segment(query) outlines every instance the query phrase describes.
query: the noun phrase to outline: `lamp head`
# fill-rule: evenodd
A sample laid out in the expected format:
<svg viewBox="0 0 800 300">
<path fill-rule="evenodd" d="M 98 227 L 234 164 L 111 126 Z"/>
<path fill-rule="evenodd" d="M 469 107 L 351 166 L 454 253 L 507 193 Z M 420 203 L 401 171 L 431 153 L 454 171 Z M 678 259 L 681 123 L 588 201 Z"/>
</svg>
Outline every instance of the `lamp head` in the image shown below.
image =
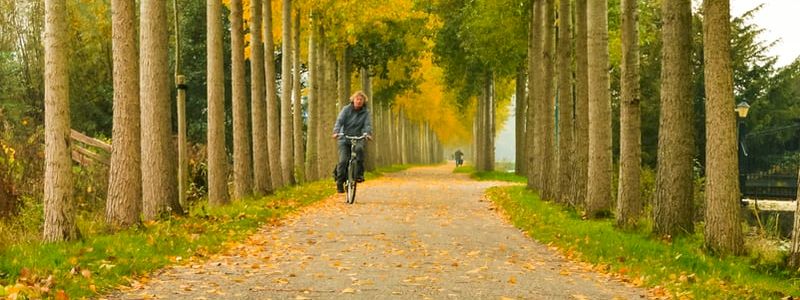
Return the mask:
<svg viewBox="0 0 800 300">
<path fill-rule="evenodd" d="M 746 118 L 747 115 L 749 110 L 750 106 L 747 102 L 743 101 L 736 106 L 735 110 L 737 114 L 740 118 Z"/>
</svg>

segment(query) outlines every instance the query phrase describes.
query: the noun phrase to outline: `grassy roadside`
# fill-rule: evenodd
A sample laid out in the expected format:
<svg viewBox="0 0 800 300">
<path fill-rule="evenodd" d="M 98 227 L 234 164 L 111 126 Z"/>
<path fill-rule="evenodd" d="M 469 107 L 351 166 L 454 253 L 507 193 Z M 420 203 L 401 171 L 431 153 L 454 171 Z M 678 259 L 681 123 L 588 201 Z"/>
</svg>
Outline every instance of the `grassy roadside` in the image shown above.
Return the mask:
<svg viewBox="0 0 800 300">
<path fill-rule="evenodd" d="M 702 250 L 702 236 L 698 234 L 689 237 L 666 241 L 652 238 L 644 227 L 638 231 L 624 232 L 614 228 L 612 220 L 582 220 L 578 213 L 550 202 L 542 202 L 536 194 L 521 186 L 491 188 L 487 194 L 505 213 L 513 224 L 541 243 L 557 247 L 568 258 L 592 264 L 597 271 L 621 274 L 634 284 L 650 288 L 654 296 L 673 298 L 724 299 L 778 299 L 789 295 L 800 296 L 800 280 L 787 272 L 754 263 L 764 257 L 735 257 L 719 258 L 705 254 Z"/>
<path fill-rule="evenodd" d="M 470 165 L 461 165 L 463 166 L 456 167 L 453 171 L 453 173 L 463 173 L 470 174 L 471 178 L 481 181 L 503 181 L 521 183 L 527 183 L 527 178 L 522 176 L 517 175 L 514 173 L 494 171 L 490 172 L 476 172 L 474 166 Z"/>
<path fill-rule="evenodd" d="M 0 253 L 0 299 L 8 297 L 33 298 L 56 298 L 67 296 L 73 298 L 94 297 L 128 281 L 137 276 L 141 276 L 170 264 L 199 260 L 225 249 L 230 243 L 243 240 L 263 225 L 274 222 L 303 207 L 327 198 L 335 193 L 335 186 L 332 180 L 322 180 L 279 190 L 273 195 L 261 198 L 240 200 L 223 207 L 208 207 L 203 204 L 192 207 L 189 214 L 181 217 L 175 216 L 163 221 L 149 222 L 140 227 L 111 234 L 105 233 L 88 234 L 82 241 L 46 244 L 38 243 L 21 244 L 5 247 Z M 367 174 L 367 178 L 376 178 L 385 173 L 401 171 L 410 167 L 396 165 L 379 169 Z M 101 223 L 102 220 L 83 220 L 89 222 Z M 87 226 L 101 227 L 102 224 L 91 224 Z"/>
</svg>

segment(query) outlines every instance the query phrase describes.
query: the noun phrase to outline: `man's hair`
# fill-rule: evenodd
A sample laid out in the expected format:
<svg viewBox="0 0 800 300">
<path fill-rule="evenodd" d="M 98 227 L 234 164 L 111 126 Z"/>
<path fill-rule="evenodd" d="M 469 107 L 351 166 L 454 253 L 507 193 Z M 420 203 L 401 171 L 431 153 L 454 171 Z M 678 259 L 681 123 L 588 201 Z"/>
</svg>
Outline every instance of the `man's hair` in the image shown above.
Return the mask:
<svg viewBox="0 0 800 300">
<path fill-rule="evenodd" d="M 350 102 L 353 102 L 356 97 L 359 96 L 363 97 L 365 105 L 368 101 L 368 98 L 364 92 L 360 90 L 358 91 L 357 91 L 349 98 Z"/>
</svg>

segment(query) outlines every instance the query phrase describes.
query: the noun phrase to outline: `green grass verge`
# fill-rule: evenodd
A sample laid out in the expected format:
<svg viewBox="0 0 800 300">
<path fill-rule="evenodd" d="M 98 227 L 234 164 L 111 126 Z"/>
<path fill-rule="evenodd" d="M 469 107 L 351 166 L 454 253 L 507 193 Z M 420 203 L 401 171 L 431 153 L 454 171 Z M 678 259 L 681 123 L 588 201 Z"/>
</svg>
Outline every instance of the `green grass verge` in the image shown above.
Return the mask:
<svg viewBox="0 0 800 300">
<path fill-rule="evenodd" d="M 464 165 L 454 168 L 453 173 L 466 173 L 470 174 L 475 172 L 475 170 L 474 166 L 470 165 Z"/>
<path fill-rule="evenodd" d="M 38 242 L 7 246 L 0 253 L 0 300 L 13 294 L 26 298 L 53 298 L 61 290 L 71 298 L 95 297 L 120 285 L 139 275 L 143 275 L 168 265 L 202 258 L 223 250 L 229 243 L 243 240 L 262 226 L 281 218 L 298 209 L 326 198 L 335 193 L 335 183 L 331 180 L 320 181 L 282 189 L 268 197 L 240 200 L 223 207 L 208 207 L 204 204 L 193 207 L 188 215 L 180 217 L 175 216 L 163 221 L 147 223 L 141 227 L 112 233 L 89 232 L 82 241 L 43 244 Z M 409 167 L 396 165 L 383 168 L 367 174 L 368 178 L 375 178 L 385 173 L 403 170 Z M 80 221 L 95 227 L 102 227 L 102 218 L 96 221 L 86 220 Z"/>
<path fill-rule="evenodd" d="M 470 176 L 474 179 L 482 181 L 503 181 L 521 183 L 527 183 L 527 178 L 522 176 L 517 175 L 514 173 L 493 171 L 491 172 L 473 172 Z"/>
<path fill-rule="evenodd" d="M 523 230 L 539 242 L 556 246 L 569 258 L 589 262 L 596 265 L 599 269 L 622 274 L 634 282 L 664 293 L 672 298 L 721 299 L 776 299 L 789 295 L 800 296 L 800 281 L 786 272 L 753 268 L 753 257 L 731 257 L 721 258 L 707 255 L 702 250 L 702 238 L 700 234 L 670 241 L 664 241 L 652 238 L 644 228 L 633 232 L 623 232 L 613 227 L 613 220 L 584 220 L 575 212 L 553 203 L 541 201 L 536 194 L 520 186 L 491 188 L 488 192 L 489 197 L 503 209 L 515 226 Z"/>
</svg>

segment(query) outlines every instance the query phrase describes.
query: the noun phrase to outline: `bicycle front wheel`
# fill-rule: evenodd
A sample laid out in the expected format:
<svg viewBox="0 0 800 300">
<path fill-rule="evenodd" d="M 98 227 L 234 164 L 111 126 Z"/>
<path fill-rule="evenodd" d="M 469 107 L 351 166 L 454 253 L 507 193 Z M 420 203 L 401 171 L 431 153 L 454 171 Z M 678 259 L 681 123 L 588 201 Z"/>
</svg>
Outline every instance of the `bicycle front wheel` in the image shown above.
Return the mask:
<svg viewBox="0 0 800 300">
<path fill-rule="evenodd" d="M 352 204 L 355 202 L 356 186 L 356 182 L 354 181 L 349 181 L 346 187 L 346 197 L 347 197 L 346 201 L 348 204 Z"/>
<path fill-rule="evenodd" d="M 351 161 L 348 167 L 346 186 L 345 185 L 346 193 L 346 203 L 351 204 L 355 203 L 356 185 L 357 183 L 355 179 L 355 164 Z"/>
</svg>

